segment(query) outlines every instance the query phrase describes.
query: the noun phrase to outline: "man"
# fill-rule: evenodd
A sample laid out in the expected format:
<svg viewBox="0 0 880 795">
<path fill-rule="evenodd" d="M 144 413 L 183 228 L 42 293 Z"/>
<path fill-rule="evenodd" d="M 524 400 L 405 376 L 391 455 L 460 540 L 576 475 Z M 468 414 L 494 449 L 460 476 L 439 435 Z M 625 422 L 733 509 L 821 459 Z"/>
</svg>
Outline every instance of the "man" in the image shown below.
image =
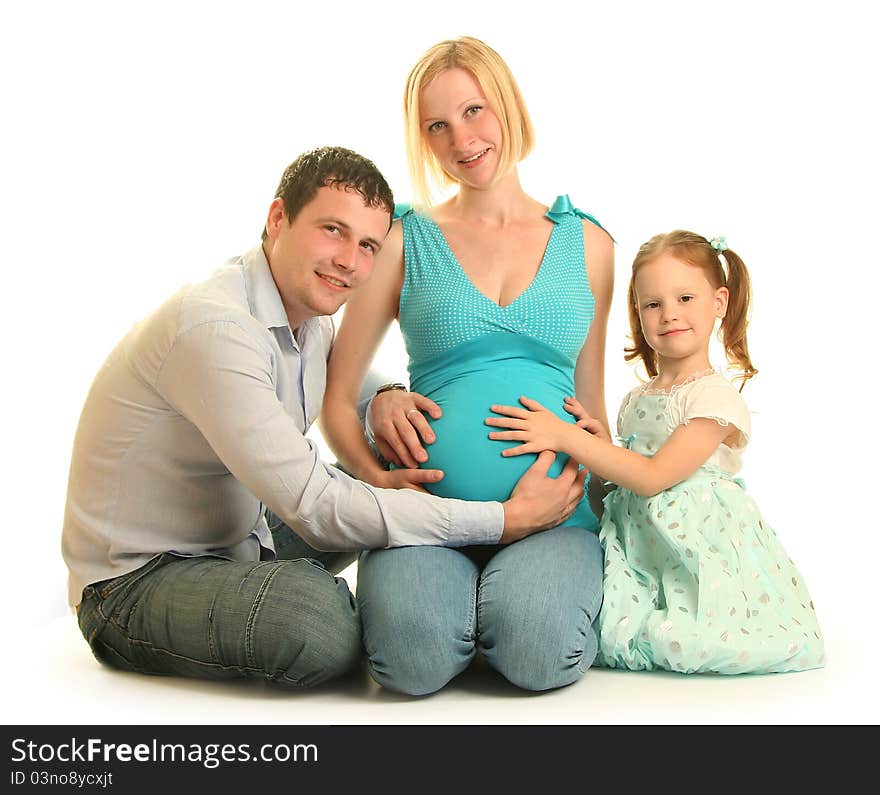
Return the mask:
<svg viewBox="0 0 880 795">
<path fill-rule="evenodd" d="M 74 443 L 62 542 L 69 573 L 69 599 L 78 611 L 80 628 L 98 659 L 113 667 L 141 672 L 215 678 L 262 678 L 293 687 L 308 687 L 342 674 L 356 664 L 361 652 L 359 616 L 346 582 L 333 576 L 353 559 L 356 549 L 425 544 L 454 546 L 510 542 L 560 522 L 572 510 L 584 487 L 572 464 L 557 480 L 545 477 L 553 454 L 540 458 L 505 504 L 444 500 L 412 490 L 375 489 L 321 462 L 315 447 L 304 435 L 319 412 L 333 331 L 331 316 L 370 274 L 374 257 L 390 228 L 394 197 L 373 163 L 344 148 L 322 148 L 301 156 L 286 169 L 268 215 L 262 243 L 201 284 L 185 287 L 134 328 L 108 357 L 89 391 Z M 346 551 L 324 555 L 317 549 Z"/>
</svg>

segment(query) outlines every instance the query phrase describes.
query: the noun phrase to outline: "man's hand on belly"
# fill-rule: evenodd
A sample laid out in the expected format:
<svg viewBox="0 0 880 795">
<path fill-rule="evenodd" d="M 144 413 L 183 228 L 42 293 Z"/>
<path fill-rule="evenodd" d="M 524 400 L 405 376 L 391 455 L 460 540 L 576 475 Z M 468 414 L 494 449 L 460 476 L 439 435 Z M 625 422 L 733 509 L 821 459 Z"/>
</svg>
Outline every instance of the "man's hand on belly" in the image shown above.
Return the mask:
<svg viewBox="0 0 880 795">
<path fill-rule="evenodd" d="M 503 503 L 505 518 L 500 543 L 504 544 L 514 542 L 535 532 L 558 526 L 572 514 L 584 495 L 584 486 L 587 470 L 579 468 L 576 461 L 570 458 L 557 478 L 548 477 L 547 473 L 555 460 L 555 452 L 544 450 L 517 483 L 510 498 Z"/>
</svg>

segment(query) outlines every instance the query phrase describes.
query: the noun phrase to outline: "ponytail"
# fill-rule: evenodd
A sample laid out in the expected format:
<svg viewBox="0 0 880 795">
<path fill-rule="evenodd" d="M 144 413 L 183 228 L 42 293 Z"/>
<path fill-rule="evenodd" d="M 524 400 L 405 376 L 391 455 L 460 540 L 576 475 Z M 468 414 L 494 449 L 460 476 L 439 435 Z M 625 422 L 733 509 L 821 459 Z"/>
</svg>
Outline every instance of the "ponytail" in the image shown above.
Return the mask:
<svg viewBox="0 0 880 795">
<path fill-rule="evenodd" d="M 735 378 L 741 380 L 740 391 L 747 380 L 755 376 L 758 371 L 753 365 L 748 352 L 747 331 L 751 300 L 751 288 L 750 277 L 743 261 L 735 252 L 728 248 L 721 255 L 727 263 L 727 273 L 724 285 L 728 288 L 729 295 L 727 311 L 720 326 L 720 336 L 728 361 L 741 371 Z"/>
<path fill-rule="evenodd" d="M 649 378 L 655 377 L 658 372 L 657 354 L 649 345 L 642 330 L 635 290 L 635 266 L 634 264 L 633 276 L 630 281 L 628 292 L 628 312 L 631 336 L 633 342 L 632 347 L 624 347 L 624 358 L 626 362 L 641 360 Z"/>
</svg>

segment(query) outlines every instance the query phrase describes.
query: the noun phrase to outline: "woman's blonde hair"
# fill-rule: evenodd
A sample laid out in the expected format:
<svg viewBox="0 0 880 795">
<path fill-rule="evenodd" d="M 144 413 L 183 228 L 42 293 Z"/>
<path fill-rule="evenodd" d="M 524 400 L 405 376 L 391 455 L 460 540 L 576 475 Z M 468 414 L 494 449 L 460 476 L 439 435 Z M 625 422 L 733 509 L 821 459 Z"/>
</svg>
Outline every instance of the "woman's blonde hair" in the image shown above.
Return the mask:
<svg viewBox="0 0 880 795">
<path fill-rule="evenodd" d="M 496 179 L 506 175 L 512 167 L 528 155 L 534 144 L 534 131 L 525 103 L 515 80 L 508 66 L 497 52 L 480 40 L 471 36 L 441 42 L 431 47 L 414 66 L 407 79 L 404 95 L 404 117 L 407 157 L 412 182 L 418 196 L 427 205 L 431 204 L 432 182 L 442 189 L 455 182 L 443 168 L 428 146 L 421 124 L 420 101 L 423 90 L 441 73 L 454 68 L 463 68 L 472 75 L 485 95 L 488 104 L 499 119 L 502 133 L 502 143 Z"/>
<path fill-rule="evenodd" d="M 740 371 L 737 378 L 742 380 L 741 389 L 746 380 L 757 374 L 749 356 L 746 336 L 751 299 L 751 288 L 749 274 L 741 258 L 730 249 L 716 250 L 706 237 L 683 230 L 655 236 L 641 246 L 634 260 L 628 292 L 628 312 L 633 345 L 624 349 L 626 361 L 641 359 L 649 376 L 654 377 L 658 372 L 657 353 L 649 346 L 642 330 L 635 287 L 635 277 L 638 270 L 664 252 L 668 252 L 685 263 L 702 268 L 713 288 L 727 287 L 729 294 L 727 311 L 721 323 L 719 334 L 728 362 Z M 727 274 L 721 260 L 722 255 L 726 262 Z"/>
</svg>

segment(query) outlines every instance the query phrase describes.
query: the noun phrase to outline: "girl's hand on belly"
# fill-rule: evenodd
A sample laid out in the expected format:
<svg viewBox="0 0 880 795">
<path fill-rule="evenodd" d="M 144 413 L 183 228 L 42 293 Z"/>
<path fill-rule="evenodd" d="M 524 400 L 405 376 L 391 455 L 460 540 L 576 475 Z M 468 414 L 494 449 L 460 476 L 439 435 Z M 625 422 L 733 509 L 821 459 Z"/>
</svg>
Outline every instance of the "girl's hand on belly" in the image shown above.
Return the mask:
<svg viewBox="0 0 880 795">
<path fill-rule="evenodd" d="M 607 442 L 611 443 L 611 438 L 602 423 L 590 416 L 579 401 L 575 397 L 569 396 L 564 397 L 564 410 L 575 417 L 577 426 L 602 439 Z"/>
<path fill-rule="evenodd" d="M 442 410 L 435 402 L 418 393 L 396 389 L 383 392 L 372 399 L 368 411 L 369 421 L 375 440 L 376 446 L 383 457 L 395 465 L 415 470 L 428 459 L 428 455 L 421 443 L 431 444 L 436 438 L 423 412 L 427 412 L 434 420 L 442 416 Z"/>
<path fill-rule="evenodd" d="M 508 448 L 502 451 L 503 456 L 516 456 L 529 453 L 539 453 L 546 450 L 570 452 L 571 445 L 569 443 L 573 433 L 577 434 L 576 426 L 562 420 L 539 403 L 524 396 L 519 399 L 524 408 L 494 404 L 490 407 L 492 411 L 503 416 L 485 418 L 486 425 L 510 429 L 505 431 L 493 431 L 488 434 L 489 439 L 501 441 L 512 441 L 521 442 L 519 446 Z"/>
</svg>

